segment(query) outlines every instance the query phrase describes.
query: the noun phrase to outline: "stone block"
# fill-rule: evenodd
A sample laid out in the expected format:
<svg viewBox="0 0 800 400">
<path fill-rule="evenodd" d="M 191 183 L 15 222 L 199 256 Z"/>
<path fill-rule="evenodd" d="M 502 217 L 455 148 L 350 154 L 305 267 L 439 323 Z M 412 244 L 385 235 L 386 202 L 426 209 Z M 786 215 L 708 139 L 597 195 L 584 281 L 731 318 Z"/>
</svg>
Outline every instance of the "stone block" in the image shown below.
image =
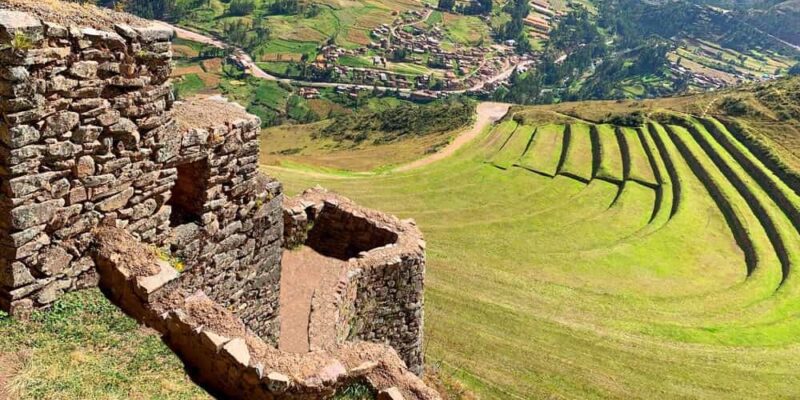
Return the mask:
<svg viewBox="0 0 800 400">
<path fill-rule="evenodd" d="M 282 373 L 276 372 L 271 372 L 266 376 L 267 386 L 269 391 L 275 393 L 282 393 L 287 391 L 290 387 L 292 382 L 290 378 Z"/>
<path fill-rule="evenodd" d="M 12 262 L 4 265 L 0 264 L 0 287 L 4 287 L 14 289 L 33 283 L 35 280 L 26 265 L 20 262 Z"/>
<path fill-rule="evenodd" d="M 80 116 L 77 112 L 63 111 L 46 118 L 45 123 L 45 127 L 41 134 L 45 137 L 55 137 L 71 131 L 80 123 Z"/>
<path fill-rule="evenodd" d="M 96 78 L 98 69 L 99 63 L 95 61 L 80 61 L 75 63 L 71 66 L 69 70 L 69 74 L 76 78 L 81 79 L 92 79 Z"/>
<path fill-rule="evenodd" d="M 35 267 L 40 273 L 46 276 L 53 276 L 62 272 L 69 264 L 74 257 L 66 251 L 63 247 L 56 245 L 50 247 L 43 251 L 38 255 Z"/>
<path fill-rule="evenodd" d="M 37 225 L 45 224 L 49 223 L 58 208 L 63 207 L 66 202 L 62 199 L 57 199 L 38 203 L 25 205 L 14 208 L 11 212 L 11 220 L 12 226 L 16 229 L 23 230 L 31 227 Z"/>
<path fill-rule="evenodd" d="M 229 356 L 236 362 L 244 367 L 249 366 L 250 358 L 251 358 L 249 350 L 245 341 L 241 338 L 235 338 L 223 346 L 222 351 Z"/>
<path fill-rule="evenodd" d="M 398 388 L 392 387 L 387 389 L 380 391 L 378 395 L 377 400 L 404 400 L 404 397 Z"/>
<path fill-rule="evenodd" d="M 97 204 L 97 209 L 102 212 L 108 212 L 116 210 L 121 208 L 125 206 L 130 198 L 134 195 L 134 188 L 129 188 L 115 195 L 108 198 Z"/>
<path fill-rule="evenodd" d="M 36 18 L 30 14 L 22 12 L 6 10 L 0 10 L 0 41 L 7 43 L 11 41 L 16 35 L 24 35 L 33 40 L 40 40 L 44 32 L 43 26 L 38 18 Z"/>
<path fill-rule="evenodd" d="M 145 300 L 152 294 L 166 285 L 179 277 L 179 273 L 167 262 L 162 260 L 158 260 L 159 273 L 155 275 L 146 277 L 140 277 L 136 279 L 136 293 Z"/>
</svg>

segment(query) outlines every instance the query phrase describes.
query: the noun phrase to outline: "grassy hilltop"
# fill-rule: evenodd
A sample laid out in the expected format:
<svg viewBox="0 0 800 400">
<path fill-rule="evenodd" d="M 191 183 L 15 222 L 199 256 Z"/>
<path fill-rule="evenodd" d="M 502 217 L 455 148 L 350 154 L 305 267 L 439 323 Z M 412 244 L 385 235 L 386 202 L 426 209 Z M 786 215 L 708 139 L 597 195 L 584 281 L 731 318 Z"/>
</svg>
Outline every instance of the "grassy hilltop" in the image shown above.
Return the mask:
<svg viewBox="0 0 800 400">
<path fill-rule="evenodd" d="M 291 163 L 266 169 L 283 181 L 289 194 L 320 183 L 363 204 L 417 220 L 429 243 L 426 330 L 429 369 L 455 378 L 482 398 L 794 398 L 800 395 L 798 328 L 800 293 L 795 269 L 800 259 L 800 187 L 797 183 L 799 79 L 705 95 L 643 102 L 594 102 L 511 109 L 513 115 L 492 127 L 452 157 L 413 171 L 354 175 Z"/>
</svg>

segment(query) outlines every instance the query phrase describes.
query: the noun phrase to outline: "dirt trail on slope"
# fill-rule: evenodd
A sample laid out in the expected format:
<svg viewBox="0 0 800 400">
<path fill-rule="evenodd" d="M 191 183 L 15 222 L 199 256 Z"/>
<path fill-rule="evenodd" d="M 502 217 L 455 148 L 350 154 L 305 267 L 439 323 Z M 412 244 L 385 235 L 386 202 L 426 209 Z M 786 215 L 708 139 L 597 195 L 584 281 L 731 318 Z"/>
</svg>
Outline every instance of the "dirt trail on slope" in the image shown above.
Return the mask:
<svg viewBox="0 0 800 400">
<path fill-rule="evenodd" d="M 485 127 L 497 121 L 506 115 L 511 106 L 510 104 L 489 102 L 479 103 L 477 110 L 477 119 L 475 125 L 470 129 L 460 134 L 450 143 L 445 148 L 438 152 L 395 169 L 395 172 L 403 172 L 419 168 L 433 163 L 443 159 L 453 154 L 459 149 L 472 140 L 483 131 Z"/>
<path fill-rule="evenodd" d="M 344 261 L 322 255 L 310 248 L 305 246 L 297 250 L 285 251 L 282 260 L 280 300 L 280 314 L 281 332 L 279 346 L 280 350 L 293 353 L 307 353 L 309 349 L 309 337 L 308 333 L 312 299 L 316 291 L 320 290 L 321 283 L 326 281 L 325 277 L 330 274 L 337 276 L 345 265 Z"/>
</svg>

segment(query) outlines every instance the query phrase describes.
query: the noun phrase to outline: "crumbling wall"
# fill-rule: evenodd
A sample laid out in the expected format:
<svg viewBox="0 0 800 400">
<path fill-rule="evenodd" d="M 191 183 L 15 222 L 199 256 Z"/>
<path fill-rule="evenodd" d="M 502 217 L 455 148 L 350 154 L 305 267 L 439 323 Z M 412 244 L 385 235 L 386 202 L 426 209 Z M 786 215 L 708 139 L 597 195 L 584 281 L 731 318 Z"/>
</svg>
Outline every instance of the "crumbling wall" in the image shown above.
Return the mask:
<svg viewBox="0 0 800 400">
<path fill-rule="evenodd" d="M 101 227 L 97 231 L 96 241 L 91 249 L 101 275 L 100 286 L 114 302 L 130 315 L 161 333 L 165 341 L 183 361 L 193 379 L 212 394 L 224 399 L 330 399 L 337 389 L 356 382 L 368 385 L 381 393 L 381 398 L 417 400 L 437 400 L 439 395 L 406 369 L 395 351 L 386 346 L 362 342 L 345 344 L 329 351 L 318 351 L 302 355 L 281 352 L 263 342 L 227 309 L 209 298 L 201 291 L 189 290 L 185 285 L 187 276 L 181 276 L 167 263 L 155 257 L 151 251 L 122 230 Z"/>
<path fill-rule="evenodd" d="M 313 348 L 324 348 L 351 341 L 361 340 L 378 343 L 387 343 L 395 349 L 411 371 L 421 375 L 423 368 L 423 300 L 425 265 L 424 244 L 420 231 L 411 220 L 401 221 L 394 217 L 358 206 L 347 199 L 315 188 L 285 202 L 284 209 L 285 240 L 287 244 L 296 246 L 301 238 L 305 237 L 305 244 L 321 253 L 347 260 L 349 265 L 336 282 L 314 297 L 309 335 Z"/>
<path fill-rule="evenodd" d="M 161 26 L 114 24 L 115 18 L 103 18 L 103 12 L 59 19 L 66 25 L 75 20 L 92 26 L 61 25 L 41 20 L 35 15 L 58 16 L 57 11 L 47 13 L 49 3 L 33 6 L 31 13 L 0 10 L 0 177 L 0 308 L 18 314 L 49 304 L 63 292 L 97 285 L 94 264 L 86 254 L 92 229 L 104 222 L 130 231 L 137 240 L 173 251 L 175 257 L 182 259 L 191 285 L 239 313 L 254 331 L 271 341 L 276 338 L 281 246 L 281 184 L 260 176 L 257 170 L 259 120 L 234 105 L 215 100 L 193 101 L 174 106 L 170 76 L 172 29 Z M 201 186 L 204 192 L 193 208 L 180 200 L 199 193 L 185 194 L 186 185 L 175 188 L 178 181 Z M 70 7 L 75 14 L 85 8 Z M 171 201 L 174 193 L 179 201 Z"/>
</svg>

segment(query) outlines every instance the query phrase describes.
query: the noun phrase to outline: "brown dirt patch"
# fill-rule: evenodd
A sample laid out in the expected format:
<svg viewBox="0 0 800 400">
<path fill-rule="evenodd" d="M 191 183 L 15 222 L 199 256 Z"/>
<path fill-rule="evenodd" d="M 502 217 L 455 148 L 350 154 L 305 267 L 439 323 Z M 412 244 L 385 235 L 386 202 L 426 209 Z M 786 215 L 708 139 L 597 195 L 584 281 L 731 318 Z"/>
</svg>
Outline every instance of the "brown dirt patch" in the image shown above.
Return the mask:
<svg viewBox="0 0 800 400">
<path fill-rule="evenodd" d="M 213 59 L 202 60 L 202 68 L 208 73 L 221 73 L 222 69 L 223 60 L 220 58 L 211 58 Z"/>
<path fill-rule="evenodd" d="M 307 101 L 309 108 L 318 115 L 323 118 L 327 118 L 331 112 L 344 113 L 348 113 L 350 110 L 338 104 L 325 99 L 311 99 Z"/>
<path fill-rule="evenodd" d="M 244 337 L 247 331 L 242 321 L 220 305 L 204 296 L 200 296 L 187 299 L 184 308 L 191 322 L 198 326 L 202 326 L 206 329 L 214 333 L 231 338 L 240 337 Z"/>
<path fill-rule="evenodd" d="M 113 26 L 120 23 L 135 26 L 144 27 L 153 25 L 151 22 L 126 13 L 115 12 L 111 10 L 91 5 L 82 5 L 78 3 L 55 0 L 3 0 L 0 8 L 26 12 L 34 15 L 43 20 L 67 26 L 72 25 L 87 27 L 93 27 L 113 32 Z"/>
<path fill-rule="evenodd" d="M 157 263 L 158 259 L 154 252 L 150 249 L 141 245 L 139 241 L 126 232 L 115 229 L 107 228 L 101 228 L 96 231 L 96 235 L 100 250 L 107 258 L 117 257 L 121 261 L 125 261 L 120 266 L 128 270 L 133 276 L 142 277 L 157 275 L 160 271 Z"/>
<path fill-rule="evenodd" d="M 206 98 L 208 99 L 195 98 L 183 102 L 177 103 L 173 110 L 177 122 L 182 129 L 201 128 L 207 128 L 235 121 L 241 119 L 246 119 L 248 120 L 252 118 L 241 106 L 222 100 Z"/>
<path fill-rule="evenodd" d="M 276 62 L 274 61 L 287 62 L 294 61 L 296 62 L 301 60 L 303 54 L 291 53 L 268 53 L 270 54 L 265 54 L 261 56 L 261 61 L 268 62 Z"/>
<path fill-rule="evenodd" d="M 193 58 L 198 56 L 199 52 L 191 47 L 190 46 L 173 44 L 172 48 L 174 53 L 178 57 Z"/>
<path fill-rule="evenodd" d="M 192 66 L 178 67 L 174 68 L 171 76 L 178 77 L 190 74 L 201 74 L 205 71 L 198 65 L 190 65 Z"/>
<path fill-rule="evenodd" d="M 309 327 L 312 299 L 315 293 L 322 293 L 321 283 L 329 280 L 324 278 L 331 275 L 338 276 L 346 263 L 335 258 L 323 256 L 311 248 L 305 246 L 297 250 L 283 252 L 282 264 L 280 300 L 281 318 L 281 327 L 280 350 L 295 353 L 305 353 L 309 351 Z"/>
</svg>

